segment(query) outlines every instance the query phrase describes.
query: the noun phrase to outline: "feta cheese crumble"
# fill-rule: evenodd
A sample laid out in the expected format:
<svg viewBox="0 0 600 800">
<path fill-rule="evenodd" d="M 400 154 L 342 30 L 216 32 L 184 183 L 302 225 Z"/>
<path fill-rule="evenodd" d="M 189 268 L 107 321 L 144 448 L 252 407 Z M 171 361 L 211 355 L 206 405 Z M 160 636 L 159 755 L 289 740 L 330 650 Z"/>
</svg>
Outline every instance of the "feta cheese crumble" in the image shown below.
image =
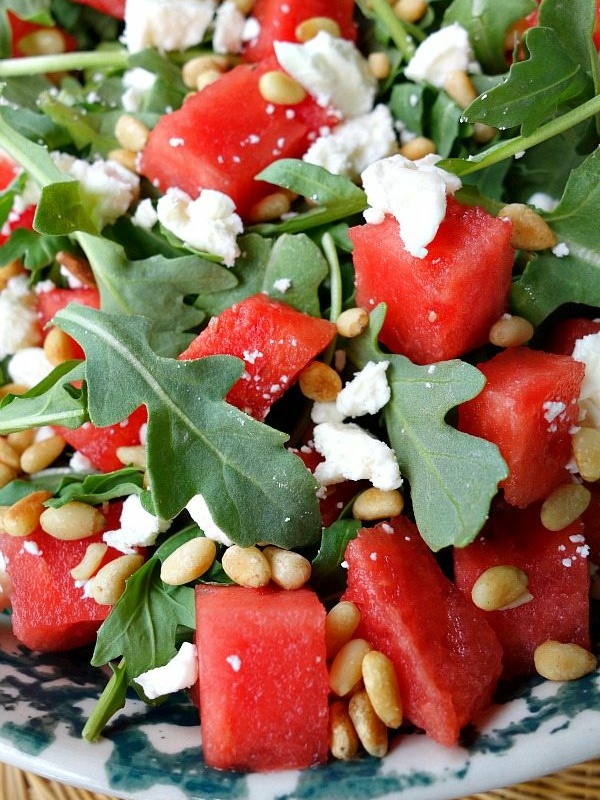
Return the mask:
<svg viewBox="0 0 600 800">
<path fill-rule="evenodd" d="M 576 341 L 572 355 L 573 359 L 585 364 L 585 373 L 580 390 L 579 403 L 584 413 L 585 417 L 593 422 L 594 427 L 600 429 L 600 332 L 587 335 Z"/>
<path fill-rule="evenodd" d="M 315 37 L 302 44 L 278 41 L 274 43 L 275 54 L 280 65 L 293 77 L 323 106 L 331 105 L 346 118 L 356 117 L 367 113 L 372 109 L 377 89 L 377 82 L 370 71 L 366 60 L 352 42 L 332 35 L 321 30 Z"/>
<path fill-rule="evenodd" d="M 479 71 L 479 65 L 475 62 L 467 31 L 458 23 L 453 23 L 431 34 L 421 42 L 405 69 L 404 74 L 411 81 L 428 83 L 441 90 L 449 74 L 454 71 L 473 72 Z"/>
<path fill-rule="evenodd" d="M 246 24 L 246 16 L 238 9 L 234 0 L 225 0 L 219 6 L 216 13 L 214 25 L 213 40 L 213 48 L 216 53 L 223 54 L 236 54 L 241 51 L 244 43 L 244 36 Z"/>
<path fill-rule="evenodd" d="M 146 697 L 150 700 L 191 687 L 196 682 L 198 675 L 197 650 L 195 644 L 184 642 L 175 656 L 165 665 L 148 670 L 137 677 L 135 681 L 142 689 Z"/>
<path fill-rule="evenodd" d="M 159 200 L 157 206 L 157 216 L 161 224 L 188 245 L 197 250 L 213 254 L 221 257 L 226 266 L 231 267 L 240 253 L 236 237 L 243 232 L 243 224 L 230 197 L 222 192 L 206 189 L 194 200 L 185 192 L 177 188 L 169 188 Z"/>
<path fill-rule="evenodd" d="M 345 417 L 357 417 L 369 414 L 375 414 L 385 406 L 391 397 L 391 391 L 386 376 L 386 371 L 389 366 L 389 361 L 374 362 L 370 361 L 359 372 L 355 373 L 354 378 L 346 384 L 336 397 L 336 405 L 339 412 Z"/>
<path fill-rule="evenodd" d="M 41 340 L 41 334 L 39 329 L 36 296 L 29 288 L 27 275 L 19 275 L 10 279 L 5 287 L 0 293 L 0 360 L 14 354 L 22 348 L 38 345 Z"/>
<path fill-rule="evenodd" d="M 215 522 L 208 506 L 204 498 L 201 494 L 197 494 L 187 503 L 186 509 L 194 521 L 207 537 L 226 546 L 230 546 L 234 543 L 228 536 Z"/>
<path fill-rule="evenodd" d="M 446 212 L 446 196 L 458 190 L 462 185 L 459 178 L 437 167 L 438 156 L 432 155 L 413 161 L 399 154 L 375 162 L 364 171 L 361 176 L 369 207 L 363 214 L 368 224 L 380 224 L 387 213 L 393 215 L 399 223 L 401 238 L 408 252 L 415 257 L 422 259 L 428 254 L 427 246 L 434 238 Z"/>
<path fill-rule="evenodd" d="M 43 348 L 41 347 L 26 347 L 17 351 L 12 357 L 8 365 L 8 372 L 11 379 L 14 383 L 19 384 L 28 388 L 32 388 L 49 375 L 55 366 L 49 361 Z"/>
<path fill-rule="evenodd" d="M 171 520 L 163 520 L 145 510 L 142 505 L 139 495 L 131 494 L 124 500 L 119 522 L 120 528 L 114 531 L 108 531 L 103 534 L 103 540 L 110 546 L 126 554 L 134 552 L 136 546 L 146 547 L 154 545 L 159 534 L 168 530 L 171 524 Z"/>
<path fill-rule="evenodd" d="M 142 109 L 145 96 L 153 87 L 156 81 L 156 75 L 150 71 L 140 67 L 137 67 L 127 71 L 123 74 L 122 83 L 125 89 L 121 99 L 123 110 L 129 112 L 136 112 Z"/>
<path fill-rule="evenodd" d="M 127 0 L 125 8 L 125 26 L 122 40 L 130 53 L 136 53 L 148 48 L 154 47 L 161 52 L 184 50 L 201 43 L 213 17 L 216 7 L 216 0 Z"/>
</svg>

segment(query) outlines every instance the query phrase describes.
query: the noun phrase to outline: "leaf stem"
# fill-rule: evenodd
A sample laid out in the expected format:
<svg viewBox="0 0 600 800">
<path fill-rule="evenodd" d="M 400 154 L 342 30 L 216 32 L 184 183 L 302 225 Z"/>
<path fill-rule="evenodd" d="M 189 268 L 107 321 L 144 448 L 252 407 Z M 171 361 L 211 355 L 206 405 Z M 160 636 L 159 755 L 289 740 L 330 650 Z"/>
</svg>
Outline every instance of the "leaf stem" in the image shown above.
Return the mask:
<svg viewBox="0 0 600 800">
<path fill-rule="evenodd" d="M 126 701 L 127 683 L 126 677 L 125 660 L 123 658 L 116 667 L 112 667 L 113 673 L 102 693 L 93 711 L 87 721 L 82 731 L 82 738 L 88 741 L 93 742 L 98 740 L 106 724 L 117 711 L 124 707 Z"/>
<path fill-rule="evenodd" d="M 33 56 L 0 60 L 0 78 L 15 77 L 65 71 L 112 67 L 116 69 L 126 68 L 129 57 L 127 52 L 123 50 L 116 51 L 99 51 L 64 53 L 60 54 Z"/>
<path fill-rule="evenodd" d="M 384 26 L 405 61 L 409 61 L 412 57 L 416 48 L 413 39 L 408 33 L 403 23 L 395 14 L 392 7 L 387 0 L 370 0 L 370 5 L 375 15 Z"/>
<path fill-rule="evenodd" d="M 330 281 L 330 307 L 329 318 L 331 322 L 335 322 L 339 316 L 342 310 L 342 283 L 337 252 L 333 238 L 330 233 L 325 233 L 322 238 L 322 245 L 325 256 L 329 265 Z"/>
</svg>

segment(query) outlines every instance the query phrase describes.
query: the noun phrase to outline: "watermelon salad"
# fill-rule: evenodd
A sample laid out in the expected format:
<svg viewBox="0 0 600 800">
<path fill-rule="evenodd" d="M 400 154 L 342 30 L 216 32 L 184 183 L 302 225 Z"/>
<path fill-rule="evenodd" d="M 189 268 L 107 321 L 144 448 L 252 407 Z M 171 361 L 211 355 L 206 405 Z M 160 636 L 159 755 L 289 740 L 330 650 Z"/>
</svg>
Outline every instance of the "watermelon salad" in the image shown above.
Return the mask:
<svg viewBox="0 0 600 800">
<path fill-rule="evenodd" d="M 2 4 L 0 138 L 0 607 L 22 647 L 41 652 L 87 648 L 92 665 L 113 671 L 81 735 L 91 742 L 113 733 L 111 721 L 133 692 L 152 706 L 181 691 L 198 707 L 205 764 L 218 770 L 257 771 L 310 768 L 336 758 L 384 757 L 398 733 L 424 733 L 442 747 L 452 747 L 509 686 L 537 675 L 553 681 L 574 680 L 595 670 L 599 635 L 592 622 L 600 591 L 600 286 L 598 260 L 600 86 L 596 0 L 397 0 L 35 0 Z"/>
</svg>

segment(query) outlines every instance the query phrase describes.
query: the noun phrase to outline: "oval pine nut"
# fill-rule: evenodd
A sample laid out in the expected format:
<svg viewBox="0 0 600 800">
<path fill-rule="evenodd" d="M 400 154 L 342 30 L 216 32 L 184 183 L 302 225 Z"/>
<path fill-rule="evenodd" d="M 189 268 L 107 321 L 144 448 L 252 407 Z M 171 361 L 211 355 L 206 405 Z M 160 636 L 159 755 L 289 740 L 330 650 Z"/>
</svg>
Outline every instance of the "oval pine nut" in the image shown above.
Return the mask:
<svg viewBox="0 0 600 800">
<path fill-rule="evenodd" d="M 353 516 L 356 520 L 370 521 L 389 518 L 397 516 L 402 513 L 404 506 L 404 500 L 400 491 L 396 490 L 383 490 L 371 487 L 360 494 L 354 502 L 352 510 Z"/>
<path fill-rule="evenodd" d="M 13 470 L 17 471 L 20 466 L 20 454 L 10 443 L 6 437 L 0 437 L 0 462 L 11 468 Z"/>
<path fill-rule="evenodd" d="M 373 648 L 365 639 L 357 638 L 349 641 L 339 649 L 330 666 L 329 683 L 331 690 L 340 697 L 348 695 L 357 685 L 362 678 L 362 662 L 365 655 Z"/>
<path fill-rule="evenodd" d="M 310 578 L 311 574 L 311 562 L 299 553 L 272 546 L 268 546 L 262 551 L 269 563 L 273 582 L 281 588 L 288 590 L 292 590 L 297 589 L 306 584 Z"/>
<path fill-rule="evenodd" d="M 343 645 L 345 645 L 352 637 L 360 622 L 360 612 L 357 606 L 351 601 L 342 600 L 332 607 L 326 616 L 325 623 L 325 634 L 327 658 L 330 659 L 334 657 Z"/>
<path fill-rule="evenodd" d="M 300 22 L 295 30 L 295 36 L 298 41 L 304 43 L 315 37 L 319 32 L 324 31 L 333 37 L 338 38 L 341 36 L 341 31 L 338 23 L 333 19 L 329 17 L 313 17 Z"/>
<path fill-rule="evenodd" d="M 271 221 L 279 218 L 290 211 L 291 205 L 290 195 L 283 192 L 273 192 L 260 200 L 252 207 L 249 213 L 249 221 L 254 224 Z"/>
<path fill-rule="evenodd" d="M 108 549 L 108 545 L 102 542 L 95 542 L 88 545 L 85 553 L 81 561 L 69 571 L 75 581 L 85 581 L 92 577 L 98 569 Z"/>
<path fill-rule="evenodd" d="M 507 314 L 497 321 L 490 330 L 489 337 L 490 343 L 496 346 L 505 348 L 523 345 L 531 339 L 534 333 L 533 325 L 529 321 L 522 317 Z"/>
<path fill-rule="evenodd" d="M 422 136 L 415 136 L 404 143 L 399 149 L 399 153 L 406 158 L 415 161 L 436 152 L 436 147 L 434 142 L 429 138 Z"/>
<path fill-rule="evenodd" d="M 527 593 L 528 581 L 527 573 L 517 567 L 509 565 L 495 565 L 484 571 L 476 580 L 471 591 L 471 597 L 474 604 L 479 608 L 486 611 L 499 610 L 511 605 L 522 598 L 532 599 Z"/>
<path fill-rule="evenodd" d="M 120 146 L 130 151 L 137 152 L 142 150 L 146 145 L 149 135 L 149 130 L 143 122 L 131 114 L 122 114 L 117 120 L 115 127 L 115 137 Z"/>
<path fill-rule="evenodd" d="M 353 695 L 349 700 L 348 712 L 360 741 L 366 752 L 372 756 L 382 758 L 388 751 L 388 733 L 385 725 L 375 712 L 366 691 L 362 690 Z"/>
<path fill-rule="evenodd" d="M 548 640 L 537 647 L 534 653 L 534 662 L 537 672 L 545 678 L 554 681 L 566 681 L 575 680 L 593 671 L 596 667 L 597 662 L 595 656 L 583 647 L 574 643 L 564 643 L 552 640 Z"/>
<path fill-rule="evenodd" d="M 30 535 L 38 528 L 41 514 L 45 509 L 44 503 L 52 497 L 51 493 L 44 490 L 40 490 L 29 494 L 22 498 L 6 509 L 3 515 L 2 520 L 3 527 L 5 532 L 12 536 L 23 537 Z"/>
<path fill-rule="evenodd" d="M 76 357 L 76 351 L 75 344 L 72 338 L 58 327 L 51 327 L 44 340 L 43 347 L 46 357 L 51 364 L 55 366 L 65 362 Z"/>
<path fill-rule="evenodd" d="M 131 446 L 121 446 L 116 449 L 116 456 L 123 465 L 127 465 L 131 464 L 144 470 L 146 466 L 146 448 L 142 445 L 133 445 Z"/>
<path fill-rule="evenodd" d="M 19 39 L 18 47 L 21 55 L 28 56 L 54 55 L 64 53 L 66 45 L 66 41 L 61 31 L 56 28 L 41 28 Z"/>
<path fill-rule="evenodd" d="M 306 98 L 306 93 L 302 86 L 293 78 L 278 70 L 273 70 L 265 73 L 260 77 L 258 87 L 261 95 L 266 102 L 272 103 L 278 105 L 295 105 L 300 103 Z"/>
<path fill-rule="evenodd" d="M 591 492 L 581 484 L 565 484 L 554 490 L 543 503 L 540 512 L 540 518 L 544 527 L 552 531 L 560 531 L 576 520 L 587 508 L 591 499 Z"/>
<path fill-rule="evenodd" d="M 355 757 L 358 751 L 360 745 L 360 741 L 350 718 L 347 707 L 344 701 L 337 700 L 331 703 L 329 711 L 329 748 L 334 758 L 341 760 L 349 760 Z"/>
<path fill-rule="evenodd" d="M 198 536 L 181 545 L 166 558 L 161 567 L 160 577 L 163 582 L 170 585 L 183 585 L 195 580 L 205 573 L 213 564 L 216 554 L 216 545 L 214 541 L 204 536 Z"/>
<path fill-rule="evenodd" d="M 317 361 L 313 361 L 301 370 L 298 377 L 298 381 L 300 390 L 304 396 L 313 401 L 326 402 L 330 402 L 334 400 L 342 389 L 342 384 L 341 377 L 333 368 L 322 362 Z"/>
<path fill-rule="evenodd" d="M 16 478 L 18 473 L 7 465 L 0 462 L 0 487 L 6 486 L 9 483 Z"/>
<path fill-rule="evenodd" d="M 6 438 L 11 447 L 16 451 L 21 454 L 29 445 L 33 443 L 35 435 L 34 431 L 31 428 L 26 430 L 20 431 L 8 434 Z"/>
<path fill-rule="evenodd" d="M 572 438 L 572 443 L 573 455 L 578 469 L 581 476 L 585 481 L 594 482 L 600 479 L 600 430 L 589 427 L 583 427 L 576 431 Z"/>
<path fill-rule="evenodd" d="M 53 435 L 48 438 L 35 442 L 28 447 L 21 455 L 20 463 L 22 471 L 29 474 L 33 474 L 46 468 L 56 460 L 61 454 L 65 448 L 66 444 L 65 440 L 60 435 Z"/>
<path fill-rule="evenodd" d="M 108 159 L 117 163 L 132 172 L 137 173 L 139 165 L 138 162 L 138 156 L 136 152 L 122 148 L 114 148 L 107 155 Z"/>
<path fill-rule="evenodd" d="M 0 267 L 0 291 L 5 289 L 10 279 L 21 274 L 26 274 L 21 262 L 17 259 L 16 259 Z"/>
<path fill-rule="evenodd" d="M 397 0 L 394 5 L 394 12 L 397 17 L 404 21 L 413 23 L 418 21 L 423 17 L 427 10 L 429 4 L 424 0 Z"/>
<path fill-rule="evenodd" d="M 556 236 L 550 227 L 545 221 L 535 210 L 524 204 L 518 203 L 505 205 L 498 213 L 498 217 L 509 219 L 512 223 L 511 246 L 516 249 L 534 251 L 542 250 L 553 247 L 557 242 Z"/>
<path fill-rule="evenodd" d="M 128 554 L 117 558 L 103 566 L 91 580 L 91 595 L 96 602 L 101 605 L 115 605 L 126 588 L 126 581 L 144 564 L 144 557 L 138 554 Z"/>
<path fill-rule="evenodd" d="M 451 70 L 447 75 L 443 85 L 444 89 L 451 99 L 463 110 L 477 97 L 478 93 L 469 75 L 463 70 Z"/>
<path fill-rule="evenodd" d="M 361 334 L 368 327 L 369 321 L 369 315 L 366 309 L 358 307 L 355 307 L 344 310 L 339 316 L 336 321 L 337 333 L 346 338 L 353 338 Z"/>
<path fill-rule="evenodd" d="M 73 541 L 88 538 L 100 532 L 105 525 L 105 519 L 101 512 L 93 506 L 79 501 L 71 501 L 60 507 L 49 507 L 42 512 L 39 522 L 43 530 L 51 536 L 62 541 Z"/>
<path fill-rule="evenodd" d="M 185 85 L 189 89 L 198 89 L 198 82 L 206 72 L 218 72 L 219 76 L 227 69 L 228 63 L 227 56 L 213 55 L 202 55 L 189 60 L 182 66 L 182 79 Z"/>
<path fill-rule="evenodd" d="M 370 73 L 378 80 L 384 80 L 388 78 L 391 72 L 391 61 L 386 52 L 371 52 L 368 56 L 367 62 Z"/>
<path fill-rule="evenodd" d="M 233 544 L 224 551 L 222 559 L 222 565 L 223 569 L 230 579 L 239 585 L 255 588 L 267 585 L 271 579 L 271 570 L 267 558 L 258 548 L 253 546 L 244 548 Z"/>
<path fill-rule="evenodd" d="M 398 728 L 402 722 L 403 712 L 396 672 L 393 663 L 383 652 L 372 650 L 364 655 L 362 666 L 362 675 L 366 691 L 375 712 L 385 725 L 390 728 Z"/>
</svg>

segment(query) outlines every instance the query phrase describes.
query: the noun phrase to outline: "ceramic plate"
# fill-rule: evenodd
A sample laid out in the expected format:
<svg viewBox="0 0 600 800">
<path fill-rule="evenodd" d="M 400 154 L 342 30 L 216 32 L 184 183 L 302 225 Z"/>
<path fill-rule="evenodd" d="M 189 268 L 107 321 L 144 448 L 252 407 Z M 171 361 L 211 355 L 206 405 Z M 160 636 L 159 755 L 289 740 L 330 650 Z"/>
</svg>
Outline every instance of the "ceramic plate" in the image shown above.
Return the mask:
<svg viewBox="0 0 600 800">
<path fill-rule="evenodd" d="M 600 755 L 600 671 L 572 684 L 533 681 L 489 712 L 478 730 L 470 731 L 469 743 L 449 750 L 417 734 L 398 736 L 385 760 L 363 758 L 350 763 L 334 763 L 320 769 L 247 776 L 207 769 L 202 763 L 200 730 L 195 709 L 183 696 L 152 709 L 131 698 L 124 712 L 113 720 L 105 738 L 95 745 L 84 742 L 78 734 L 104 683 L 102 674 L 89 666 L 89 652 L 32 655 L 14 641 L 6 617 L 0 617 L 0 760 L 62 782 L 122 798 L 150 800 L 321 800 L 446 800 L 531 779 Z"/>
</svg>

